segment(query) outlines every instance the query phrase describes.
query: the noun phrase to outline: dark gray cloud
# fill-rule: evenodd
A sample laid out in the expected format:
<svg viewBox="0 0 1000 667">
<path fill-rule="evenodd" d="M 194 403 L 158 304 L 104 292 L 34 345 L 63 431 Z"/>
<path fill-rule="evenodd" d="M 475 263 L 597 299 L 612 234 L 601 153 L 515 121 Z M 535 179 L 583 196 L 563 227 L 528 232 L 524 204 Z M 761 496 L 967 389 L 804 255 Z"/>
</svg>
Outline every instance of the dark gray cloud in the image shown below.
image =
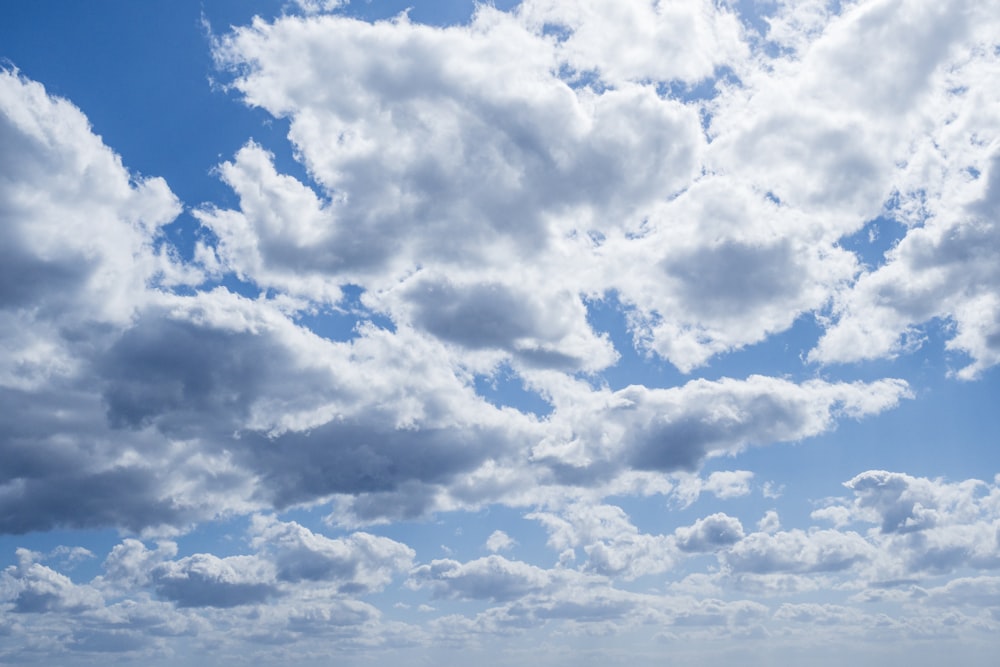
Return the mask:
<svg viewBox="0 0 1000 667">
<path fill-rule="evenodd" d="M 514 285 L 501 282 L 479 281 L 468 283 L 458 283 L 446 278 L 430 277 L 416 280 L 405 288 L 401 296 L 415 325 L 441 339 L 472 350 L 489 349 L 502 350 L 527 367 L 551 368 L 566 371 L 600 368 L 614 360 L 615 354 L 608 343 L 598 338 L 586 322 L 586 310 L 577 294 L 562 290 L 531 289 L 522 284 Z"/>
<path fill-rule="evenodd" d="M 283 348 L 267 337 L 201 326 L 193 322 L 161 317 L 148 312 L 136 325 L 128 329 L 97 363 L 95 371 L 104 381 L 103 397 L 108 407 L 108 418 L 112 426 L 139 428 L 156 420 L 158 429 L 169 433 L 194 434 L 204 431 L 206 423 L 216 419 L 224 420 L 222 427 L 235 427 L 245 419 L 251 403 L 275 368 L 287 365 L 289 361 Z"/>
<path fill-rule="evenodd" d="M 267 563 L 250 556 L 237 556 L 222 558 L 209 554 L 198 554 L 175 561 L 167 561 L 155 567 L 151 573 L 156 593 L 182 607 L 230 607 L 261 603 L 277 596 L 279 592 Z"/>
<path fill-rule="evenodd" d="M 446 483 L 461 473 L 471 471 L 492 454 L 508 448 L 506 432 L 490 429 L 439 429 L 405 430 L 388 427 L 374 414 L 367 419 L 328 423 L 307 433 L 290 433 L 273 440 L 257 435 L 245 435 L 239 442 L 239 455 L 253 469 L 258 471 L 264 485 L 260 492 L 280 507 L 337 493 L 352 494 L 390 493 L 402 489 L 408 481 L 427 484 Z M 406 486 L 419 493 L 420 488 Z M 370 502 L 377 502 L 377 497 L 370 497 Z"/>
<path fill-rule="evenodd" d="M 739 319 L 759 309 L 762 304 L 789 299 L 804 288 L 801 277 L 803 270 L 796 265 L 804 260 L 797 256 L 791 240 L 781 239 L 769 244 L 750 244 L 733 240 L 726 240 L 714 246 L 699 247 L 690 253 L 663 261 L 661 267 L 671 280 L 676 281 L 678 293 L 688 311 L 694 315 L 693 319 Z"/>
<path fill-rule="evenodd" d="M 472 348 L 494 347 L 511 350 L 518 339 L 534 336 L 543 315 L 536 311 L 529 295 L 500 283 L 481 283 L 459 287 L 447 281 L 424 281 L 409 291 L 408 298 L 414 305 L 414 323 L 440 338 Z"/>
<path fill-rule="evenodd" d="M 195 513 L 177 506 L 171 498 L 162 496 L 165 490 L 162 476 L 144 466 L 131 466 L 95 471 L 81 471 L 76 474 L 50 474 L 9 484 L 0 493 L 0 531 L 12 533 L 22 533 L 59 527 L 92 528 L 116 526 L 138 531 L 148 527 L 166 525 L 177 525 L 195 517 Z"/>
<path fill-rule="evenodd" d="M 882 411 L 910 394 L 906 383 L 894 379 L 868 384 L 827 383 L 815 380 L 800 384 L 775 378 L 752 376 L 743 381 L 726 378 L 716 381 L 696 380 L 672 389 L 651 389 L 636 385 L 598 396 L 576 396 L 578 404 L 561 411 L 559 403 L 551 419 L 554 425 L 553 434 L 534 448 L 534 459 L 547 464 L 561 482 L 583 484 L 629 469 L 669 472 L 694 470 L 708 457 L 739 451 L 747 446 L 798 440 L 826 431 L 834 425 L 836 416 L 843 414 L 859 416 Z"/>
<path fill-rule="evenodd" d="M 678 528 L 675 532 L 676 544 L 679 549 L 686 552 L 710 552 L 732 545 L 744 538 L 743 527 L 739 520 L 723 513 L 717 513 L 694 522 L 693 526 Z"/>
<path fill-rule="evenodd" d="M 61 527 L 82 527 L 119 526 L 138 531 L 151 526 L 182 523 L 193 517 L 190 505 L 171 497 L 165 487 L 170 473 L 151 463 L 164 454 L 165 443 L 148 433 L 120 436 L 108 427 L 100 400 L 93 393 L 73 387 L 56 385 L 38 390 L 0 389 L 0 399 L 13 409 L 0 414 L 0 454 L 7 463 L 0 472 L 0 532 L 17 533 Z M 120 455 L 136 448 L 144 449 L 145 457 L 122 461 Z"/>
</svg>

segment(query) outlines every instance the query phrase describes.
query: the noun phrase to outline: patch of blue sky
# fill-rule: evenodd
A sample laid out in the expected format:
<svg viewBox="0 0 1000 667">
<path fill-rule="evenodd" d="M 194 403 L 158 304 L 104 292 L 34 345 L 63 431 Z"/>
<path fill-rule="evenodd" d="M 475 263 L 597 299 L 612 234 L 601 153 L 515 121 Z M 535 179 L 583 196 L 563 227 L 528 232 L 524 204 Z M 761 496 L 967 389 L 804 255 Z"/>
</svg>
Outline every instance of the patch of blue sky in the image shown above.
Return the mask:
<svg viewBox="0 0 1000 667">
<path fill-rule="evenodd" d="M 841 247 L 854 253 L 866 271 L 874 270 L 886 263 L 886 253 L 894 247 L 905 236 L 906 226 L 889 214 L 876 217 L 869 221 L 855 233 L 843 238 L 840 243 Z"/>
<path fill-rule="evenodd" d="M 616 364 L 588 378 L 596 387 L 605 382 L 610 389 L 616 390 L 635 384 L 642 384 L 648 387 L 666 387 L 677 386 L 689 380 L 670 363 L 636 347 L 628 319 L 629 307 L 621 302 L 615 293 L 607 293 L 603 299 L 586 301 L 588 323 L 596 333 L 607 334 L 620 356 Z"/>
<path fill-rule="evenodd" d="M 177 545 L 178 557 L 184 557 L 199 553 L 210 553 L 221 558 L 225 557 L 250 554 L 253 550 L 247 533 L 252 518 L 245 516 L 219 518 L 193 525 L 188 531 L 172 539 Z M 147 547 L 155 547 L 155 540 L 146 540 Z"/>
<path fill-rule="evenodd" d="M 751 447 L 736 456 L 709 460 L 701 473 L 707 474 L 716 469 L 745 469 L 755 471 L 755 484 L 780 480 L 785 499 L 802 499 L 797 502 L 780 501 L 781 513 L 792 526 L 809 525 L 809 513 L 816 508 L 804 501 L 818 501 L 831 496 L 847 496 L 850 492 L 841 484 L 868 470 L 904 471 L 913 476 L 951 480 L 979 479 L 990 482 L 1000 465 L 1000 452 L 996 447 L 996 433 L 1000 432 L 1000 415 L 995 408 L 995 397 L 1000 394 L 1000 373 L 992 372 L 975 383 L 942 382 L 916 389 L 922 400 L 904 400 L 894 409 L 859 420 L 844 418 L 831 431 L 794 443 L 778 443 L 763 447 Z M 747 506 L 758 501 L 752 496 L 747 499 Z"/>
<path fill-rule="evenodd" d="M 232 94 L 211 86 L 208 81 L 217 74 L 210 53 L 209 37 L 201 26 L 202 2 L 183 1 L 174 3 L 113 2 L 113 11 L 94 12 L 88 3 L 58 3 L 58 12 L 18 11 L 27 3 L 11 7 L 6 29 L 0 29 L 6 57 L 29 78 L 44 82 L 50 93 L 67 98 L 83 110 L 97 134 L 122 157 L 126 167 L 143 176 L 162 176 L 185 202 L 217 201 L 218 190 L 205 175 L 225 156 L 231 155 L 264 121 L 263 113 L 234 104 Z M 274 4 L 225 2 L 212 3 L 213 11 L 241 5 L 243 21 L 253 16 L 253 7 Z M 44 47 L 37 42 L 37 34 L 49 34 Z"/>
<path fill-rule="evenodd" d="M 564 25 L 549 23 L 542 24 L 541 33 L 544 36 L 549 37 L 554 39 L 558 42 L 565 42 L 572 34 L 572 30 L 568 27 Z"/>
<path fill-rule="evenodd" d="M 379 328 L 393 332 L 397 331 L 394 322 L 387 316 L 370 309 L 362 303 L 363 287 L 351 284 L 341 285 L 343 297 L 335 306 L 317 306 L 315 311 L 306 311 L 296 314 L 295 321 L 321 337 L 334 341 L 347 341 L 355 339 L 359 336 L 359 325 L 368 322 Z"/>
<path fill-rule="evenodd" d="M 474 379 L 474 386 L 477 394 L 492 404 L 499 407 L 513 407 L 523 412 L 529 412 L 539 417 L 544 417 L 552 413 L 552 406 L 539 394 L 527 388 L 519 375 L 506 362 L 501 364 L 489 375 L 476 375 Z"/>
<path fill-rule="evenodd" d="M 312 186 L 311 179 L 287 140 L 288 121 L 239 102 L 239 92 L 226 88 L 228 74 L 219 71 L 211 56 L 211 39 L 232 25 L 246 24 L 254 15 L 275 16 L 287 3 L 274 0 L 221 0 L 207 4 L 193 0 L 164 3 L 138 3 L 118 0 L 104 3 L 99 13 L 87 3 L 52 3 L 59 11 L 41 12 L 24 2 L 5 8 L 7 19 L 0 27 L 0 40 L 7 63 L 32 80 L 43 81 L 49 93 L 65 98 L 84 111 L 95 133 L 122 158 L 123 163 L 136 177 L 163 177 L 187 209 L 209 202 L 222 208 L 238 208 L 238 197 L 215 173 L 216 166 L 231 158 L 250 138 L 274 153 L 276 169 Z M 199 226 L 187 211 L 163 231 L 183 259 L 191 258 Z M 49 35 L 44 44 L 37 41 L 37 34 Z"/>
<path fill-rule="evenodd" d="M 633 384 L 642 384 L 648 387 L 671 387 L 680 386 L 696 378 L 715 380 L 725 377 L 742 378 L 755 374 L 768 374 L 799 380 L 814 376 L 817 371 L 803 362 L 804 356 L 816 343 L 822 331 L 812 314 L 802 314 L 787 330 L 772 335 L 759 343 L 715 356 L 704 365 L 687 374 L 682 373 L 668 361 L 645 349 L 637 348 L 629 322 L 629 308 L 621 303 L 613 293 L 600 300 L 587 301 L 588 321 L 595 332 L 608 334 L 620 356 L 618 362 L 591 378 L 597 386 L 603 381 L 614 391 Z"/>
<path fill-rule="evenodd" d="M 601 72 L 595 69 L 585 70 L 577 70 L 566 64 L 561 64 L 558 74 L 559 78 L 567 85 L 575 90 L 579 90 L 588 89 L 598 94 L 614 89 L 614 85 L 606 81 L 601 76 Z"/>
<path fill-rule="evenodd" d="M 694 103 L 710 101 L 716 98 L 720 91 L 720 85 L 729 85 L 740 86 L 741 82 L 735 71 L 731 67 L 725 66 L 716 67 L 712 76 L 693 82 L 678 80 L 657 83 L 657 92 L 662 97 L 667 97 L 687 103 Z M 705 121 L 710 123 L 710 114 Z"/>
<path fill-rule="evenodd" d="M 769 20 L 774 14 L 778 7 L 777 2 L 762 2 L 758 0 L 737 0 L 731 4 L 744 27 L 746 41 L 758 52 L 771 58 L 779 57 L 784 54 L 784 50 L 777 44 L 768 40 L 767 37 L 771 29 Z"/>
<path fill-rule="evenodd" d="M 391 20 L 405 13 L 412 22 L 439 26 L 460 25 L 469 24 L 478 3 L 473 0 L 438 0 L 432 3 L 415 3 L 410 0 L 379 0 L 375 2 L 368 0 L 355 0 L 337 9 L 337 13 L 369 21 Z M 520 4 L 520 0 L 494 0 L 488 4 L 502 11 L 508 11 Z"/>
</svg>

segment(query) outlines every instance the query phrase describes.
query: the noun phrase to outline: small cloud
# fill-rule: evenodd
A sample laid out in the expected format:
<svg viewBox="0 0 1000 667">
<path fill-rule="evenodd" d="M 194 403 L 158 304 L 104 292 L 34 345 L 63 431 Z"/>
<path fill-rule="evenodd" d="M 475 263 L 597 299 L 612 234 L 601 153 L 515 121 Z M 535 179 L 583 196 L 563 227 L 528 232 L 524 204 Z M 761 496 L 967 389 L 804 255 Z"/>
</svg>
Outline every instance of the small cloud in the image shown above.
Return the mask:
<svg viewBox="0 0 1000 667">
<path fill-rule="evenodd" d="M 495 530 L 489 537 L 486 542 L 486 547 L 490 552 L 495 553 L 502 551 L 508 550 L 513 547 L 516 543 L 510 536 L 503 531 L 499 530 Z"/>
<path fill-rule="evenodd" d="M 85 548 L 78 546 L 74 547 L 59 545 L 48 554 L 48 558 L 57 559 L 65 568 L 71 568 L 81 561 L 95 557 L 91 551 Z"/>
<path fill-rule="evenodd" d="M 777 485 L 770 481 L 764 483 L 762 493 L 765 498 L 774 499 L 780 498 L 783 494 L 785 489 L 785 485 Z"/>
</svg>

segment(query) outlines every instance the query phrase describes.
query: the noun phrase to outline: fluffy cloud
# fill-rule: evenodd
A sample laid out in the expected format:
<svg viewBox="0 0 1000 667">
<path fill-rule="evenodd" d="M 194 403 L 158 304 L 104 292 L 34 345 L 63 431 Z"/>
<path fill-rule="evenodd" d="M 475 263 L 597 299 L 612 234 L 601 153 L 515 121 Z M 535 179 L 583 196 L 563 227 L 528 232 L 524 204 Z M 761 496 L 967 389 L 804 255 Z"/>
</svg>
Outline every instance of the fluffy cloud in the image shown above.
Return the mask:
<svg viewBox="0 0 1000 667">
<path fill-rule="evenodd" d="M 679 528 L 675 531 L 676 543 L 679 549 L 686 552 L 708 552 L 732 545 L 744 537 L 743 527 L 739 520 L 722 513 L 718 513 L 696 521 L 692 526 Z"/>
<path fill-rule="evenodd" d="M 995 0 L 776 1 L 754 18 L 723 2 L 526 0 L 509 12 L 482 5 L 467 24 L 441 28 L 414 24 L 405 16 L 373 24 L 335 13 L 339 0 L 294 0 L 298 13 L 234 28 L 211 42 L 214 55 L 245 103 L 286 122 L 301 175 L 284 174 L 277 152 L 250 139 L 215 172 L 235 196 L 228 204 L 188 202 L 203 228 L 192 261 L 182 261 L 163 233 L 183 209 L 164 180 L 131 174 L 76 108 L 13 71 L 0 72 L 0 507 L 0 533 L 111 526 L 125 533 L 89 582 L 70 561 L 99 547 L 38 554 L 24 549 L 0 575 L 0 661 L 20 664 L 111 652 L 144 661 L 176 651 L 212 652 L 224 663 L 254 646 L 255 659 L 283 664 L 357 652 L 510 640 L 513 650 L 562 634 L 656 633 L 666 642 L 757 635 L 842 644 L 844 639 L 993 638 L 1000 629 L 1000 479 L 949 481 L 874 470 L 860 473 L 801 525 L 790 510 L 744 513 L 729 504 L 751 493 L 752 470 L 700 472 L 706 460 L 828 433 L 842 420 L 876 416 L 914 395 L 907 381 L 845 371 L 832 377 L 702 376 L 672 387 L 609 381 L 635 347 L 688 373 L 812 318 L 821 332 L 806 361 L 825 364 L 887 358 L 916 349 L 929 322 L 941 321 L 961 378 L 974 379 L 1000 360 L 997 220 L 1000 215 L 1000 73 Z M 515 507 L 547 532 L 551 566 L 502 556 L 510 547 L 538 556 L 521 534 L 487 528 L 472 543 L 485 557 L 428 560 L 420 545 L 351 529 L 331 536 L 273 513 L 317 510 L 342 529 L 494 505 Z M 200 521 L 247 519 L 246 554 L 180 551 L 182 533 Z M 547 407 L 536 415 L 476 389 L 500 370 Z M 641 494 L 687 514 L 647 532 L 631 503 Z M 632 341 L 602 332 L 597 302 L 625 323 Z M 902 231 L 885 255 L 864 250 L 863 238 L 891 234 L 892 222 Z M 862 600 L 893 606 L 893 618 L 851 606 Z M 331 334 L 324 313 L 349 322 Z M 408 602 L 385 606 L 402 583 Z"/>
<path fill-rule="evenodd" d="M 99 592 L 92 587 L 76 585 L 68 577 L 34 561 L 36 555 L 25 549 L 17 549 L 18 564 L 5 569 L 0 580 L 0 599 L 12 603 L 11 611 L 21 614 L 28 613 L 63 612 L 76 613 L 102 606 L 104 602 Z"/>
<path fill-rule="evenodd" d="M 250 146 L 222 174 L 241 196 L 241 212 L 203 211 L 202 220 L 220 234 L 224 254 L 239 271 L 254 268 L 225 247 L 259 248 L 263 268 L 326 275 L 343 282 L 385 268 L 397 274 L 428 263 L 499 265 L 514 252 L 535 259 L 558 240 L 552 217 L 582 205 L 616 213 L 652 200 L 663 186 L 679 185 L 694 167 L 692 158 L 698 135 L 696 114 L 678 103 L 661 99 L 644 87 L 626 87 L 600 95 L 574 90 L 551 72 L 556 63 L 551 43 L 521 26 L 512 16 L 481 6 L 471 26 L 437 29 L 400 20 L 371 25 L 335 16 L 307 20 L 291 17 L 238 30 L 221 40 L 216 54 L 223 64 L 251 66 L 234 83 L 250 103 L 291 119 L 290 135 L 315 180 L 332 199 L 325 205 L 302 184 L 275 173 L 264 154 Z M 293 267 L 277 243 L 300 246 Z"/>
<path fill-rule="evenodd" d="M 77 109 L 47 96 L 40 87 L 6 73 L 8 134 L 25 144 L 25 160 L 50 160 L 77 152 L 85 157 L 17 172 L 4 183 L 63 204 L 67 214 L 12 208 L 10 229 L 44 238 L 57 219 L 75 220 L 88 210 L 101 224 L 58 248 L 68 253 L 73 243 L 89 244 L 97 282 L 74 278 L 74 307 L 55 306 L 67 291 L 42 284 L 27 308 L 15 299 L 7 309 L 9 346 L 42 345 L 45 349 L 45 372 L 21 363 L 2 388 L 14 409 L 0 418 L 7 465 L 0 495 L 8 532 L 67 526 L 117 525 L 136 530 L 172 530 L 206 517 L 337 498 L 343 523 L 421 516 L 431 511 L 520 498 L 542 478 L 555 486 L 583 475 L 609 480 L 632 469 L 662 471 L 695 468 L 706 456 L 735 451 L 749 444 L 804 438 L 830 428 L 834 414 L 858 416 L 891 407 L 907 390 L 896 380 L 861 386 L 812 382 L 804 385 L 763 378 L 692 383 L 674 391 L 633 387 L 613 393 L 572 381 L 564 371 L 601 368 L 615 359 L 609 341 L 591 331 L 579 292 L 554 284 L 551 291 L 528 291 L 505 278 L 471 284 L 459 266 L 455 283 L 427 270 L 371 297 L 400 319 L 394 330 L 361 323 L 350 340 L 326 340 L 294 322 L 299 302 L 279 299 L 246 299 L 220 287 L 183 295 L 166 290 L 171 281 L 201 278 L 156 249 L 158 229 L 177 213 L 177 203 L 160 180 L 135 181 L 91 132 Z M 476 394 L 469 375 L 479 353 L 511 356 L 556 410 L 545 422 L 513 409 L 495 407 Z M 105 172 L 103 188 L 62 193 L 63 182 L 75 182 L 88 159 Z M 481 39 L 397 24 L 375 27 L 414 40 Z M 281 208 L 272 202 L 258 209 L 278 238 L 289 240 Z M 333 300 L 350 274 L 317 268 L 317 279 Z M 280 178 L 273 187 L 298 191 L 288 211 L 300 211 L 312 191 Z M 19 242 L 11 247 L 32 261 L 56 261 L 48 250 Z M 454 309 L 420 295 L 424 289 L 449 291 Z M 298 293 L 310 292 L 254 273 L 248 264 L 246 276 Z M 239 161 L 269 161 L 251 146 Z M 613 442 L 599 433 L 609 427 L 628 435 Z M 483 311 L 483 291 L 504 295 Z M 509 327 L 482 328 L 484 313 Z M 337 30 L 358 25 L 330 16 Z M 227 257 L 225 233 L 218 229 L 220 254 Z M 304 230 L 299 243 L 319 247 Z M 290 17 L 288 26 L 318 29 Z M 32 139 L 48 126 L 52 139 Z M 578 449 L 590 460 L 580 469 Z M 716 405 L 708 414 L 697 403 Z"/>
<path fill-rule="evenodd" d="M 561 560 L 574 560 L 576 549 L 581 549 L 588 557 L 582 567 L 587 571 L 606 576 L 632 579 L 669 570 L 675 563 L 676 550 L 670 536 L 641 533 L 621 508 L 613 505 L 594 505 L 578 503 L 566 507 L 560 513 L 542 512 L 529 513 L 527 517 L 541 522 L 548 532 L 548 545 L 561 553 Z"/>
<path fill-rule="evenodd" d="M 902 168 L 891 179 L 894 194 L 886 215 L 907 225 L 903 239 L 886 255 L 884 264 L 864 274 L 850 291 L 837 301 L 834 323 L 810 356 L 822 362 L 854 361 L 910 352 L 922 343 L 921 327 L 937 317 L 954 323 L 947 345 L 970 359 L 958 375 L 971 379 L 1000 360 L 994 343 L 998 308 L 993 295 L 997 283 L 995 222 L 998 192 L 997 145 L 1000 112 L 990 91 L 997 86 L 999 70 L 991 18 L 996 13 L 995 3 L 957 3 L 948 7 L 919 2 L 901 3 L 903 12 L 882 13 L 882 2 L 855 12 L 856 20 L 873 27 L 881 22 L 892 29 L 893 40 L 886 40 L 884 31 L 872 39 L 895 52 L 887 64 L 903 59 L 910 64 L 902 78 L 887 66 L 873 69 L 857 64 L 887 82 L 885 98 L 873 97 L 872 104 L 897 105 L 907 103 L 908 121 L 921 132 L 910 139 L 901 155 Z M 936 38 L 931 49 L 916 46 L 912 31 L 932 29 Z M 900 123 L 900 113 L 893 113 L 893 123 Z M 895 44 L 909 44 L 897 52 Z"/>
<path fill-rule="evenodd" d="M 873 558 L 876 550 L 858 533 L 828 530 L 810 531 L 793 530 L 770 533 L 753 533 L 737 543 L 724 556 L 725 562 L 735 572 L 745 572 L 754 574 L 836 572 L 844 570 Z"/>
<path fill-rule="evenodd" d="M 318 582 L 327 581 L 336 583 L 339 591 L 355 593 L 382 589 L 392 578 L 395 573 L 408 569 L 414 556 L 413 550 L 401 543 L 385 538 L 359 532 L 345 538 L 331 539 L 317 534 L 294 522 L 280 522 L 272 517 L 255 516 L 252 523 L 253 545 L 267 553 L 275 563 L 277 580 L 291 582 Z"/>
<path fill-rule="evenodd" d="M 951 572 L 963 567 L 972 567 L 992 570 L 1000 567 L 1000 492 L 995 481 L 991 484 L 978 480 L 947 482 L 882 471 L 867 471 L 844 484 L 855 493 L 851 503 L 835 503 L 820 511 L 820 517 L 830 516 L 839 520 L 874 524 L 873 537 L 888 557 L 881 565 L 878 576 L 890 580 L 924 576 L 929 573 Z"/>
<path fill-rule="evenodd" d="M 278 593 L 273 583 L 274 573 L 268 563 L 252 556 L 236 556 L 220 558 L 210 554 L 196 554 L 176 561 L 167 561 L 157 566 L 152 573 L 156 591 L 162 596 L 184 607 L 230 607 L 263 602 Z"/>
<path fill-rule="evenodd" d="M 495 555 L 470 560 L 442 559 L 412 565 L 415 552 L 399 542 L 361 532 L 330 538 L 296 523 L 258 514 L 247 528 L 252 553 L 223 557 L 199 553 L 178 558 L 175 544 L 163 541 L 154 551 L 137 540 L 126 539 L 106 557 L 103 575 L 82 584 L 36 562 L 39 555 L 22 550 L 20 565 L 8 568 L 0 579 L 0 603 L 23 624 L 11 627 L 14 638 L 53 622 L 69 629 L 60 641 L 68 655 L 99 651 L 139 652 L 161 650 L 175 641 L 212 643 L 225 654 L 248 642 L 306 651 L 318 641 L 344 652 L 359 646 L 471 645 L 494 638 L 515 643 L 538 632 L 628 633 L 653 624 L 667 641 L 713 641 L 750 632 L 795 637 L 809 635 L 815 642 L 835 644 L 863 632 L 876 639 L 953 635 L 974 642 L 996 631 L 997 621 L 988 615 L 998 606 L 994 576 L 976 575 L 921 587 L 916 579 L 888 581 L 881 577 L 890 561 L 912 565 L 911 577 L 929 572 L 902 553 L 896 539 L 932 530 L 928 525 L 908 532 L 882 531 L 880 518 L 900 503 L 872 501 L 873 488 L 886 487 L 885 495 L 898 498 L 903 481 L 928 503 L 942 509 L 933 528 L 958 527 L 975 519 L 994 521 L 998 509 L 994 485 L 972 481 L 950 485 L 873 470 L 846 483 L 856 500 L 841 503 L 874 528 L 866 535 L 843 529 L 779 529 L 774 521 L 767 531 L 746 534 L 739 519 L 722 513 L 705 516 L 664 536 L 643 533 L 619 507 L 576 504 L 555 512 L 528 515 L 548 528 L 552 550 L 581 549 L 587 558 L 574 568 L 568 559 L 549 569 Z M 460 602 L 476 612 L 436 615 L 420 629 L 392 622 L 360 596 L 384 590 L 408 570 L 411 593 Z M 846 604 L 801 602 L 800 593 L 816 589 L 817 584 L 861 598 L 901 605 L 892 620 Z M 657 574 L 672 579 L 701 566 L 710 551 L 720 564 L 670 587 L 670 592 L 628 590 L 630 579 Z M 964 566 L 975 569 L 996 567 L 970 559 Z M 748 591 L 768 597 L 761 600 L 741 599 Z M 137 628 L 155 629 L 155 641 Z"/>
<path fill-rule="evenodd" d="M 160 232 L 181 207 L 162 180 L 135 178 L 89 128 L 81 112 L 10 71 L 1 77 L 2 135 L 21 157 L 2 161 L 5 232 L 1 328 L 0 392 L 13 409 L 0 418 L 5 468 L 0 487 L 4 531 L 116 524 L 136 531 L 177 529 L 203 518 L 332 500 L 343 524 L 383 521 L 496 502 L 528 504 L 566 488 L 697 469 L 705 459 L 772 442 L 799 440 L 831 430 L 837 419 L 878 414 L 910 393 L 899 379 L 862 383 L 766 378 L 695 380 L 676 388 L 602 388 L 598 374 L 620 358 L 609 337 L 593 329 L 588 302 L 614 293 L 638 343 L 688 372 L 718 354 L 760 341 L 833 302 L 831 325 L 811 358 L 825 362 L 886 353 L 903 329 L 937 315 L 957 322 L 952 347 L 971 353 L 970 377 L 991 363 L 990 254 L 996 178 L 985 85 L 996 72 L 983 8 L 945 14 L 918 0 L 865 3 L 837 13 L 813 3 L 778 3 L 766 38 L 782 49 L 757 55 L 734 10 L 707 3 L 554 3 L 538 0 L 508 12 L 481 6 L 469 24 L 438 29 L 397 19 L 373 24 L 323 12 L 337 3 L 299 3 L 304 13 L 236 28 L 212 45 L 246 103 L 289 121 L 289 137 L 309 176 L 305 181 L 280 173 L 267 149 L 251 141 L 217 171 L 238 197 L 231 211 L 207 203 L 194 213 L 213 234 L 196 251 L 205 271 L 174 259 Z M 856 278 L 863 265 L 840 243 L 879 213 L 906 219 L 908 231 L 885 264 Z M 505 363 L 554 410 L 545 419 L 488 403 L 475 391 L 475 379 Z M 315 307 L 343 307 L 354 289 L 378 325 L 363 321 L 343 340 L 324 339 L 297 323 Z M 203 282 L 206 274 L 238 276 L 264 291 L 255 301 Z M 887 293 L 890 284 L 925 285 L 936 295 L 903 317 L 909 297 Z M 875 69 L 858 60 L 851 34 L 885 57 Z M 923 174 L 933 174 L 920 221 L 915 202 Z M 687 54 L 684 58 L 644 57 L 664 43 Z M 904 36 L 934 35 L 934 49 L 916 49 Z M 849 344 L 852 321 L 867 326 L 864 345 Z M 614 571 L 613 559 L 595 542 L 591 559 Z M 707 78 L 714 88 L 702 98 L 685 87 Z M 939 270 L 975 256 L 975 271 Z M 635 48 L 608 50 L 625 32 Z M 845 93 L 833 100 L 830 81 Z"/>
<path fill-rule="evenodd" d="M 526 0 L 516 9 L 526 24 L 537 30 L 553 32 L 560 37 L 557 50 L 560 61 L 582 75 L 594 71 L 604 80 L 612 84 L 650 81 L 695 83 L 713 76 L 717 68 L 734 65 L 749 53 L 742 39 L 742 27 L 736 14 L 717 4 L 703 0 L 692 2 L 650 2 L 646 0 L 626 0 L 612 4 L 588 0 L 561 2 L 550 0 Z"/>
<path fill-rule="evenodd" d="M 511 549 L 517 542 L 502 530 L 495 530 L 488 538 L 485 545 L 488 550 L 495 553 L 497 552 Z"/>
<path fill-rule="evenodd" d="M 496 554 L 463 564 L 453 560 L 434 560 L 430 564 L 417 567 L 411 574 L 411 586 L 418 587 L 429 586 L 436 596 L 481 599 L 500 601 L 515 599 L 530 593 L 541 591 L 551 583 L 551 575 L 540 568 L 518 561 L 512 561 Z"/>
<path fill-rule="evenodd" d="M 187 280 L 192 272 L 178 265 L 158 242 L 159 230 L 179 213 L 179 204 L 162 179 L 134 179 L 117 156 L 92 133 L 84 115 L 68 102 L 49 96 L 42 86 L 7 70 L 0 72 L 0 138 L 10 149 L 0 161 L 1 268 L 0 285 L 0 399 L 7 408 L 0 417 L 0 456 L 7 462 L 0 476 L 0 525 L 5 532 L 20 532 L 62 524 L 79 525 L 119 524 L 135 528 L 183 521 L 185 512 L 158 497 L 160 483 L 154 470 L 121 457 L 107 428 L 89 364 L 94 351 L 105 348 L 147 302 L 152 284 L 167 285 Z M 142 434 L 133 443 L 151 444 Z"/>
<path fill-rule="evenodd" d="M 568 385 L 564 393 L 552 394 L 556 411 L 551 417 L 554 433 L 533 448 L 533 459 L 551 466 L 555 473 L 569 481 L 599 477 L 618 471 L 623 465 L 642 470 L 672 471 L 693 470 L 707 457 L 736 452 L 752 444 L 798 440 L 824 432 L 833 426 L 835 415 L 859 417 L 885 410 L 910 394 L 905 382 L 890 379 L 869 384 L 835 384 L 814 380 L 801 384 L 775 378 L 752 376 L 745 380 L 725 379 L 717 381 L 696 380 L 673 389 L 650 389 L 637 384 L 618 391 L 585 392 Z"/>
</svg>

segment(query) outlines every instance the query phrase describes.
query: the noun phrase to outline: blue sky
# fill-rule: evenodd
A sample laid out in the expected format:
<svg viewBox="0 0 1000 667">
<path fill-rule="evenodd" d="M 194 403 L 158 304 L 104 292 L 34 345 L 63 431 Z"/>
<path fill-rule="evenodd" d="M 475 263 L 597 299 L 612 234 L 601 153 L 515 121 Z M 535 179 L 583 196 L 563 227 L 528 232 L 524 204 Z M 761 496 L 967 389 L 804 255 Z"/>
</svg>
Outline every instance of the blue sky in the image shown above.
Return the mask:
<svg viewBox="0 0 1000 667">
<path fill-rule="evenodd" d="M 337 0 L 78 3 L 6 2 L 0 11 L 0 664 L 180 664 L 209 659 L 215 664 L 620 664 L 839 664 L 993 664 L 1000 621 L 1000 236 L 1000 6 L 992 2 L 774 0 L 770 2 L 543 0 L 492 3 Z"/>
</svg>

